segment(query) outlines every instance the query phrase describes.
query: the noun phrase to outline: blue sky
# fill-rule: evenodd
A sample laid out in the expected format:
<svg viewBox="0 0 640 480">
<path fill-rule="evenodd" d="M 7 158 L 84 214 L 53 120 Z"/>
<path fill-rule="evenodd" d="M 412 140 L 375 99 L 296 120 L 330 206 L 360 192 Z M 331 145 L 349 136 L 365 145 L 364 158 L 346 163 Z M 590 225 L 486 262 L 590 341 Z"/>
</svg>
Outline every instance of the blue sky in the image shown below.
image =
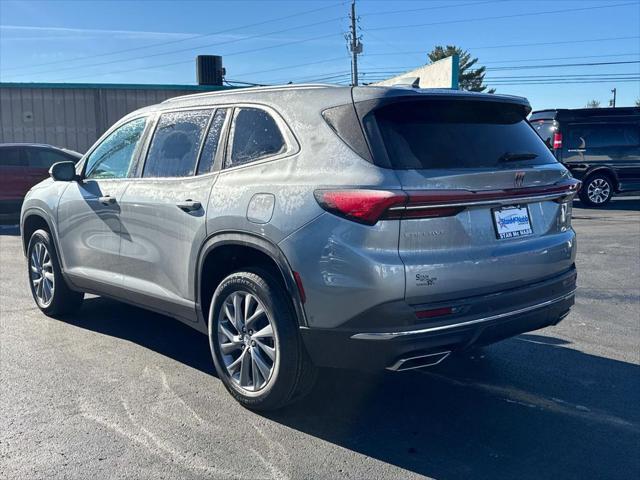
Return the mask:
<svg viewBox="0 0 640 480">
<path fill-rule="evenodd" d="M 54 1 L 22 1 L 0 0 L 0 82 L 160 83 L 195 84 L 195 54 L 223 54 L 228 79 L 260 83 L 276 83 L 323 80 L 347 83 L 350 64 L 344 36 L 348 28 L 349 2 L 333 0 L 319 1 Z M 528 96 L 534 108 L 583 106 L 593 98 L 606 105 L 612 88 L 617 88 L 618 105 L 632 105 L 640 96 L 640 0 L 456 0 L 394 1 L 358 0 L 357 5 L 364 52 L 360 58 L 361 80 L 374 79 L 421 65 L 435 44 L 453 44 L 468 49 L 488 70 L 486 82 L 500 92 Z M 637 62 L 557 67 L 547 65 L 611 62 Z"/>
</svg>

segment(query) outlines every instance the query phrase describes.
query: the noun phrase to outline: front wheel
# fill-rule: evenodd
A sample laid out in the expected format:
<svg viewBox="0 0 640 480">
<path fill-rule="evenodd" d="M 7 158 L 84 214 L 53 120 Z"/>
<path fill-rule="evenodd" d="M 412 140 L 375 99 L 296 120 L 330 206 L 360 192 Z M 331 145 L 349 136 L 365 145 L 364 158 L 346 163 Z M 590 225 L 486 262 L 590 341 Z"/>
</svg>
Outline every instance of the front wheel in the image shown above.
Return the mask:
<svg viewBox="0 0 640 480">
<path fill-rule="evenodd" d="M 612 199 L 614 187 L 609 176 L 602 174 L 594 174 L 585 181 L 580 191 L 579 196 L 582 202 L 589 207 L 601 207 L 607 204 Z"/>
<path fill-rule="evenodd" d="M 235 272 L 224 279 L 214 293 L 209 314 L 209 340 L 215 366 L 220 378 L 231 395 L 245 407 L 256 410 L 270 410 L 279 408 L 302 396 L 310 390 L 315 379 L 315 367 L 311 364 L 298 333 L 298 323 L 285 290 L 268 271 L 257 270 Z"/>
<path fill-rule="evenodd" d="M 36 303 L 42 312 L 49 316 L 57 316 L 71 313 L 80 308 L 84 297 L 84 293 L 72 291 L 66 283 L 62 275 L 60 266 L 56 251 L 50 235 L 46 230 L 35 230 L 29 241 L 27 252 L 28 270 L 31 292 Z"/>
</svg>

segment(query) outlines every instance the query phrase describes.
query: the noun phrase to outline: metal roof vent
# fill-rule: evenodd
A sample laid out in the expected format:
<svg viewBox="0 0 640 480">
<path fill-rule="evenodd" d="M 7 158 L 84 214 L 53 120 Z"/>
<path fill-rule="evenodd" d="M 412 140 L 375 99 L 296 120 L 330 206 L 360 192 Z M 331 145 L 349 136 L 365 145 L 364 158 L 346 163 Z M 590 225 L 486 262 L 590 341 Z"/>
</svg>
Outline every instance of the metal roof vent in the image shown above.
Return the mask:
<svg viewBox="0 0 640 480">
<path fill-rule="evenodd" d="M 203 85 L 222 86 L 224 76 L 226 72 L 222 65 L 222 57 L 215 55 L 199 55 L 196 59 L 196 67 L 197 85 Z"/>
</svg>

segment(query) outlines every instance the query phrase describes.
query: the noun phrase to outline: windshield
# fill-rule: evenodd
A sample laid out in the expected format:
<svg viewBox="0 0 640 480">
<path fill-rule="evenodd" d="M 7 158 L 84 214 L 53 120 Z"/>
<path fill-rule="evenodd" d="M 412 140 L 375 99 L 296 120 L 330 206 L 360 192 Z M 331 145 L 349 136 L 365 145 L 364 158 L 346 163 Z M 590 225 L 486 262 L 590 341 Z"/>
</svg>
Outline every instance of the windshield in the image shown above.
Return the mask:
<svg viewBox="0 0 640 480">
<path fill-rule="evenodd" d="M 510 168 L 515 162 L 519 165 L 535 165 L 555 163 L 555 159 L 524 118 L 522 106 L 498 102 L 474 101 L 453 101 L 432 100 L 428 101 L 398 102 L 379 108 L 365 120 L 365 124 L 374 120 L 384 144 L 390 165 L 395 169 L 446 169 L 477 168 Z M 521 160 L 509 162 L 509 167 L 504 164 L 505 155 L 518 155 Z M 366 129 L 371 136 L 372 129 L 370 124 Z"/>
</svg>

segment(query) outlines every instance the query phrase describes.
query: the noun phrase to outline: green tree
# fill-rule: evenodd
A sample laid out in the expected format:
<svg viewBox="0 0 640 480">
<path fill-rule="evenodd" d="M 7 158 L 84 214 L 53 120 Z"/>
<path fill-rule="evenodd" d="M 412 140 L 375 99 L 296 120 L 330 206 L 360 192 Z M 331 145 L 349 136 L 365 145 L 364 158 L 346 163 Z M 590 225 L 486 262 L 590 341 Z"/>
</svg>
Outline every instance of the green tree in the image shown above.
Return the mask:
<svg viewBox="0 0 640 480">
<path fill-rule="evenodd" d="M 487 90 L 487 86 L 483 84 L 486 70 L 485 66 L 477 66 L 478 58 L 472 58 L 468 51 L 456 46 L 448 45 L 445 47 L 438 45 L 428 54 L 428 60 L 432 63 L 453 55 L 458 55 L 459 59 L 459 89 L 478 92 L 495 93 L 495 89 L 491 89 Z"/>
<path fill-rule="evenodd" d="M 600 102 L 600 101 L 593 99 L 586 103 L 586 108 L 599 108 L 601 103 Z"/>
</svg>

